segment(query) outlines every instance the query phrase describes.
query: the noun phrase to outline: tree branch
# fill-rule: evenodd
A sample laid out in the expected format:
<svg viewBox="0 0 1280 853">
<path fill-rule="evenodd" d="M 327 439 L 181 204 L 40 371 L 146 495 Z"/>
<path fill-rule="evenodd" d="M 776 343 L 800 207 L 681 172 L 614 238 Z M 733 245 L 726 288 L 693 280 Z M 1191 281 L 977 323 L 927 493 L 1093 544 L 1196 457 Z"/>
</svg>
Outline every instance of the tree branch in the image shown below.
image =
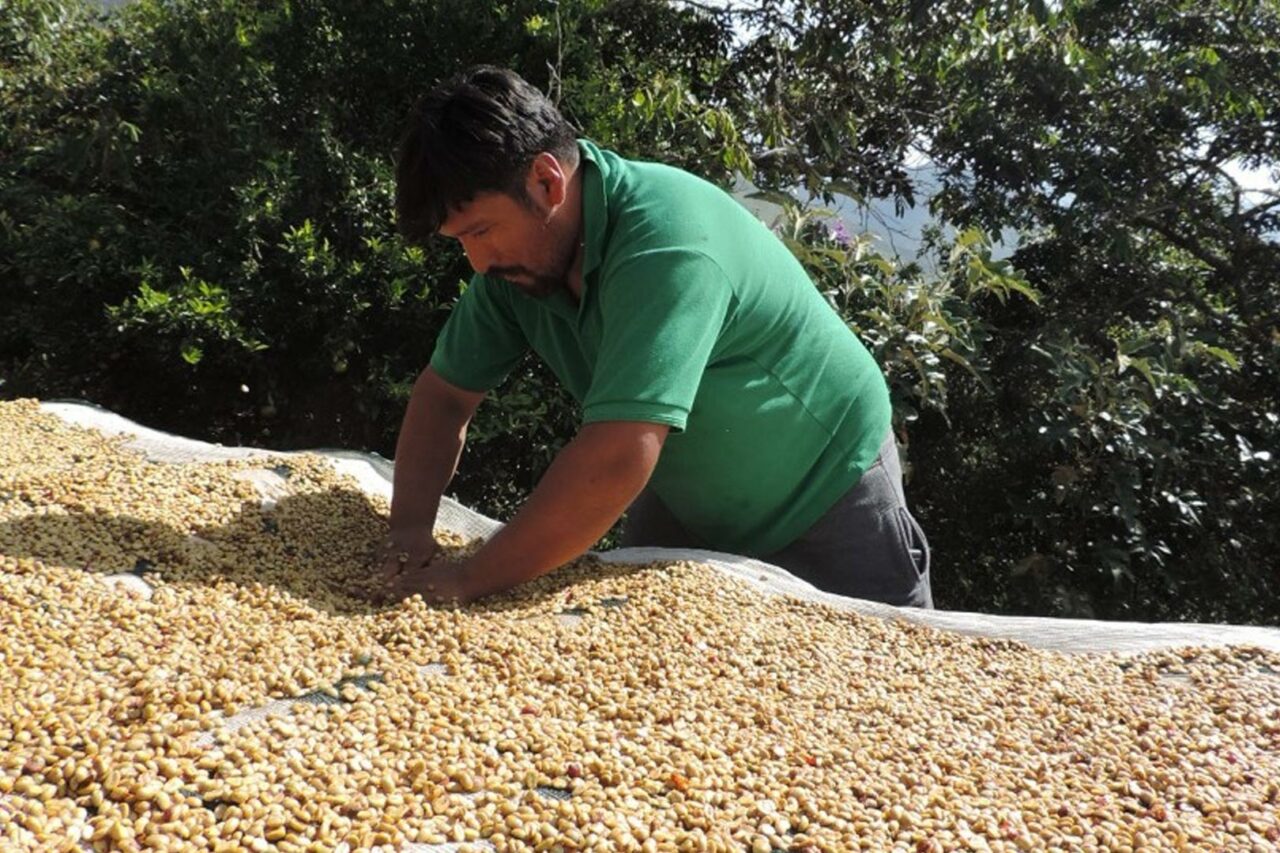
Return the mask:
<svg viewBox="0 0 1280 853">
<path fill-rule="evenodd" d="M 1234 279 L 1237 275 L 1237 271 L 1230 261 L 1213 253 L 1194 240 L 1180 233 L 1160 220 L 1145 214 L 1141 214 L 1135 217 L 1135 222 L 1152 230 L 1211 267 L 1220 274 Z"/>
</svg>

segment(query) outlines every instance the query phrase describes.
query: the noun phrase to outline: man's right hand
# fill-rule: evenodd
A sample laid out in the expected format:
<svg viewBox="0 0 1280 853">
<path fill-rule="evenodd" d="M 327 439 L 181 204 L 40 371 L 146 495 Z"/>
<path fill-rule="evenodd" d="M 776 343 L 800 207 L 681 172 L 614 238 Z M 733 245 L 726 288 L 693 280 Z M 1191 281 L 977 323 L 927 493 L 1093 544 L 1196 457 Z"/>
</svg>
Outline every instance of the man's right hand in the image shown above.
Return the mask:
<svg viewBox="0 0 1280 853">
<path fill-rule="evenodd" d="M 419 571 L 435 557 L 439 549 L 430 526 L 391 529 L 385 542 L 381 559 L 381 578 L 386 589 L 390 591 L 398 578 L 403 574 L 411 575 Z"/>
<path fill-rule="evenodd" d="M 389 522 L 390 528 L 376 572 L 390 594 L 398 577 L 417 573 L 437 555 L 438 548 L 432 534 L 441 498 L 455 471 L 465 440 L 467 425 L 485 394 L 454 387 L 427 366 L 414 384 L 397 441 Z"/>
</svg>

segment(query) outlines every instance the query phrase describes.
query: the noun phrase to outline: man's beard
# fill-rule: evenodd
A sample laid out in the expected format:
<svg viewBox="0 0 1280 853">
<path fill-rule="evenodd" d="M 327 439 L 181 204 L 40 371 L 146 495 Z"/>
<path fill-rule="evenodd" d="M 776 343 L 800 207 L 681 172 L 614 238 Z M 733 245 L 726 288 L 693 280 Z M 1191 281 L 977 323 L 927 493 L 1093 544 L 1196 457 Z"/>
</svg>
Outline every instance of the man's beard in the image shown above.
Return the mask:
<svg viewBox="0 0 1280 853">
<path fill-rule="evenodd" d="M 550 274 L 537 273 L 524 266 L 495 266 L 486 271 L 487 275 L 505 279 L 522 292 L 529 296 L 540 299 L 545 299 L 560 291 L 567 291 L 570 272 L 573 266 L 579 244 L 576 240 L 568 240 L 556 259 L 553 267 L 557 272 Z"/>
<path fill-rule="evenodd" d="M 567 289 L 567 276 L 560 277 L 536 275 L 521 267 L 514 268 L 504 268 L 500 271 L 491 270 L 490 274 L 503 278 L 528 296 L 540 299 L 548 298 L 558 291 Z M 519 274 L 527 280 L 515 280 L 509 276 Z"/>
</svg>

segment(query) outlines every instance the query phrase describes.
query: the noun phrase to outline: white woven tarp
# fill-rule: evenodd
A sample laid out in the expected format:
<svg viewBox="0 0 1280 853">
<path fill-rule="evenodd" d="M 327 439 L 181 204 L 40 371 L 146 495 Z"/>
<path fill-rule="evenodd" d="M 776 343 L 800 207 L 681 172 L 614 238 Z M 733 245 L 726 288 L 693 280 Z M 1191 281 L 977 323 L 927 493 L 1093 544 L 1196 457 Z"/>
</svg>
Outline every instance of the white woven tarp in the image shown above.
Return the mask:
<svg viewBox="0 0 1280 853">
<path fill-rule="evenodd" d="M 903 619 L 940 629 L 971 635 L 1018 640 L 1034 647 L 1065 652 L 1111 652 L 1132 653 L 1190 645 L 1247 645 L 1280 651 L 1280 628 L 1189 623 L 1144 623 L 990 615 L 955 611 L 924 611 L 828 594 L 776 566 L 736 555 L 688 549 L 630 548 L 597 553 L 602 561 L 620 563 L 691 560 L 701 562 L 729 575 L 745 580 L 766 592 L 793 596 L 882 618 Z M 106 434 L 129 434 L 137 437 L 129 444 L 155 461 L 180 462 L 209 461 L 267 455 L 267 451 L 199 442 L 148 429 L 99 407 L 77 402 L 45 402 L 41 408 L 71 423 L 96 429 Z M 368 493 L 391 497 L 392 464 L 378 455 L 339 450 L 311 451 L 331 459 L 336 469 L 353 477 Z M 436 526 L 468 538 L 487 537 L 502 525 L 498 522 L 445 497 Z"/>
</svg>

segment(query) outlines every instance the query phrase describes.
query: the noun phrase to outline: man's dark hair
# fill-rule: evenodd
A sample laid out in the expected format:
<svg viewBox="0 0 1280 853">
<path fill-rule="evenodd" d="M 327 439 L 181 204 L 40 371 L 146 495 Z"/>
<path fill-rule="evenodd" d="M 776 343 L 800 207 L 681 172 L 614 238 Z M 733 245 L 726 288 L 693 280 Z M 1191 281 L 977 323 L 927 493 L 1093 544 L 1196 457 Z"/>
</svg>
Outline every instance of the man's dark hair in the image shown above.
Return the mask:
<svg viewBox="0 0 1280 853">
<path fill-rule="evenodd" d="M 432 89 L 416 103 L 401 144 L 397 165 L 396 205 L 399 231 L 411 242 L 421 243 L 432 237 L 452 210 L 484 191 L 500 191 L 526 202 L 525 177 L 535 156 L 546 151 L 569 165 L 576 164 L 578 154 L 574 129 L 544 95 L 512 71 L 491 66 L 475 66 Z"/>
</svg>

